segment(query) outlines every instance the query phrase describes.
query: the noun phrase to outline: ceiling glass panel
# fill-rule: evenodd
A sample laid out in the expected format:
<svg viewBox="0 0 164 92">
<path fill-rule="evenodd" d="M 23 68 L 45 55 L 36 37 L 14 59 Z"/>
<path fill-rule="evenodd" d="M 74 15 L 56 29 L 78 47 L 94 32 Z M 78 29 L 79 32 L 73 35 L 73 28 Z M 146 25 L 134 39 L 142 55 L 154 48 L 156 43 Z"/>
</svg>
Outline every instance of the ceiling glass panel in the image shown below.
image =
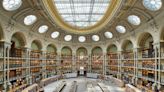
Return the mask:
<svg viewBox="0 0 164 92">
<path fill-rule="evenodd" d="M 54 4 L 57 9 L 59 14 L 60 14 L 64 21 L 73 26 L 76 26 L 82 28 L 95 25 L 95 24 L 101 20 L 103 16 L 106 12 L 110 4 L 110 1 L 112 0 L 54 0 Z"/>
</svg>

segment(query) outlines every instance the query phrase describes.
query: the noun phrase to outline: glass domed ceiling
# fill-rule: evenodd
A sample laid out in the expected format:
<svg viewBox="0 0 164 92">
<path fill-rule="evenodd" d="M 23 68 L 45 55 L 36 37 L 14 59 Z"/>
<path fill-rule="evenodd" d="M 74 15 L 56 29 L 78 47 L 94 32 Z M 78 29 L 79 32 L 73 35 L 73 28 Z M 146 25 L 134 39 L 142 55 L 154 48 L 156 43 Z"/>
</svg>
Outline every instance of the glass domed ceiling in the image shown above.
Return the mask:
<svg viewBox="0 0 164 92">
<path fill-rule="evenodd" d="M 101 20 L 103 16 L 106 12 L 106 10 L 107 10 L 111 0 L 54 0 L 54 4 L 56 7 L 59 13 L 60 14 L 64 21 L 65 22 L 73 26 L 80 27 L 80 28 L 84 28 L 89 26 L 93 26 L 94 25 Z"/>
<path fill-rule="evenodd" d="M 51 19 L 54 23 L 55 24 L 63 30 L 76 34 L 80 34 L 82 35 L 92 33 L 97 31 L 101 31 L 114 17 L 117 13 L 121 6 L 123 2 L 123 0 L 42 0 L 44 10 L 45 8 L 48 15 L 49 15 Z"/>
</svg>

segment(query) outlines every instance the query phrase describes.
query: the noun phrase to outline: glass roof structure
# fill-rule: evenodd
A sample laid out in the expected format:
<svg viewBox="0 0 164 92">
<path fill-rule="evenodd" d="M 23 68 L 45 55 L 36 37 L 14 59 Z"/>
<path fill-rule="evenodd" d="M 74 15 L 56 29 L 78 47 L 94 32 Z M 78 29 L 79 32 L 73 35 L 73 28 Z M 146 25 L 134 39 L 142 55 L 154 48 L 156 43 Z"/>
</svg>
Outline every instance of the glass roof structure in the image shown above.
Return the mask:
<svg viewBox="0 0 164 92">
<path fill-rule="evenodd" d="M 104 14 L 105 14 L 110 4 L 111 0 L 54 0 L 54 4 L 56 7 L 63 20 L 67 23 L 73 26 L 79 27 L 80 28 L 84 28 L 89 26 L 93 26 L 94 25 L 102 19 Z"/>
</svg>

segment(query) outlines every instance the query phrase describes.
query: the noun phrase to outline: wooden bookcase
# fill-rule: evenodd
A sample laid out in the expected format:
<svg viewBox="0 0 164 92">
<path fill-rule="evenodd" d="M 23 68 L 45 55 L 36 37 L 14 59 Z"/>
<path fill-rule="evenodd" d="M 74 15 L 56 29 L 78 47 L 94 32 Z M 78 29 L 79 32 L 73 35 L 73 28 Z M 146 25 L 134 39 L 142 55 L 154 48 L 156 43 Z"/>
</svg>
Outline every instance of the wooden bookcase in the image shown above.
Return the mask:
<svg viewBox="0 0 164 92">
<path fill-rule="evenodd" d="M 84 70 L 88 70 L 88 63 L 89 57 L 87 56 L 76 56 L 76 69 L 79 70 L 80 70 L 80 66 L 83 66 L 84 68 Z"/>
<path fill-rule="evenodd" d="M 148 84 L 153 84 L 155 81 L 155 76 L 156 76 L 155 74 L 156 70 L 155 68 L 156 66 L 155 62 L 156 58 L 155 60 L 154 50 L 152 49 L 147 48 L 139 50 L 138 55 L 137 72 L 138 70 L 137 75 L 138 79 L 137 83 L 138 82 L 137 86 L 140 88 L 144 88 L 148 91 L 152 89 L 152 85 L 150 85 Z"/>
<path fill-rule="evenodd" d="M 57 67 L 56 62 L 57 62 L 56 55 L 54 52 L 47 52 L 46 55 L 46 71 L 47 77 L 49 77 L 55 75 L 56 75 L 57 71 L 56 70 Z"/>
<path fill-rule="evenodd" d="M 73 59 L 72 61 L 72 55 L 61 55 L 61 71 L 63 74 L 72 72 L 72 63 Z"/>
<path fill-rule="evenodd" d="M 133 77 L 135 77 L 135 64 L 134 55 L 133 51 L 124 51 L 123 53 L 122 51 L 121 60 L 121 76 L 122 74 L 121 79 L 128 83 L 132 83 L 133 81 Z"/>
<path fill-rule="evenodd" d="M 42 55 L 41 51 L 38 51 L 34 50 L 30 52 L 30 73 L 32 77 L 32 83 L 38 82 L 38 79 L 39 81 L 42 77 L 42 58 L 41 60 Z"/>
<path fill-rule="evenodd" d="M 92 70 L 91 68 L 92 72 L 92 73 L 96 73 L 101 74 L 103 73 L 103 55 L 101 54 L 95 54 L 91 56 L 92 65 L 91 63 Z"/>
<path fill-rule="evenodd" d="M 13 86 L 16 85 L 16 87 L 22 86 L 23 85 L 19 83 L 22 82 L 27 83 L 25 82 L 27 81 L 23 80 L 26 76 L 27 73 L 26 72 L 27 67 L 23 66 L 26 65 L 26 59 L 28 58 L 25 58 L 25 53 L 23 49 L 21 48 L 12 48 L 12 50 L 13 52 L 10 51 L 9 64 L 9 78 L 10 82 Z M 19 81 L 17 80 L 20 79 Z"/>
<path fill-rule="evenodd" d="M 117 77 L 117 75 L 119 72 L 119 65 L 118 54 L 116 53 L 108 53 L 107 56 L 107 75 L 114 75 L 112 76 Z"/>
</svg>

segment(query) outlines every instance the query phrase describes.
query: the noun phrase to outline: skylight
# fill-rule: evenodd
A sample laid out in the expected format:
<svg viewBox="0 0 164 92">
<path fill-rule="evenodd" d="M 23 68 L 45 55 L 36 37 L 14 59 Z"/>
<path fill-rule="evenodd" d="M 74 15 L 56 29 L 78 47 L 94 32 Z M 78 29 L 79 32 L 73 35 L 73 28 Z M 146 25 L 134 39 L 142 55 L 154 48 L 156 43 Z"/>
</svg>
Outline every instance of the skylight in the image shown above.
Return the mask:
<svg viewBox="0 0 164 92">
<path fill-rule="evenodd" d="M 5 10 L 9 11 L 13 11 L 19 8 L 22 4 L 22 0 L 3 0 L 3 6 Z"/>
<path fill-rule="evenodd" d="M 35 15 L 29 15 L 25 17 L 24 20 L 24 24 L 27 25 L 31 25 L 36 22 L 37 18 Z"/>
<path fill-rule="evenodd" d="M 56 38 L 61 34 L 57 31 L 56 31 L 52 33 L 51 36 L 51 37 L 55 39 Z"/>
<path fill-rule="evenodd" d="M 59 13 L 63 19 L 64 21 L 73 26 L 74 26 L 78 27 L 83 28 L 94 25 L 95 24 L 101 20 L 103 16 L 106 12 L 110 3 L 111 0 L 54 0 L 54 3 Z"/>
<path fill-rule="evenodd" d="M 152 11 L 156 11 L 159 10 L 162 6 L 162 1 L 160 0 L 143 0 L 143 4 L 145 7 L 146 8 Z"/>
<path fill-rule="evenodd" d="M 79 36 L 78 40 L 80 41 L 78 42 L 85 42 L 86 40 L 85 36 Z"/>
<path fill-rule="evenodd" d="M 39 30 L 38 28 L 39 33 L 43 33 L 47 31 L 48 30 L 48 26 L 47 25 L 43 25 L 39 27 Z"/>
<path fill-rule="evenodd" d="M 113 34 L 112 33 L 107 31 L 107 32 L 104 33 L 105 37 L 108 38 L 113 38 Z"/>
<path fill-rule="evenodd" d="M 64 38 L 65 41 L 71 41 L 72 40 L 72 36 L 70 35 L 66 35 Z"/>
<path fill-rule="evenodd" d="M 125 27 L 120 25 L 116 26 L 116 31 L 120 33 L 125 33 L 126 31 Z"/>
<path fill-rule="evenodd" d="M 139 25 L 141 22 L 140 18 L 138 16 L 134 15 L 129 15 L 131 16 L 127 16 L 129 17 L 127 18 L 129 23 L 133 24 L 134 25 Z"/>
<path fill-rule="evenodd" d="M 100 39 L 98 35 L 93 35 L 92 38 L 93 41 L 99 41 L 99 39 Z"/>
</svg>

